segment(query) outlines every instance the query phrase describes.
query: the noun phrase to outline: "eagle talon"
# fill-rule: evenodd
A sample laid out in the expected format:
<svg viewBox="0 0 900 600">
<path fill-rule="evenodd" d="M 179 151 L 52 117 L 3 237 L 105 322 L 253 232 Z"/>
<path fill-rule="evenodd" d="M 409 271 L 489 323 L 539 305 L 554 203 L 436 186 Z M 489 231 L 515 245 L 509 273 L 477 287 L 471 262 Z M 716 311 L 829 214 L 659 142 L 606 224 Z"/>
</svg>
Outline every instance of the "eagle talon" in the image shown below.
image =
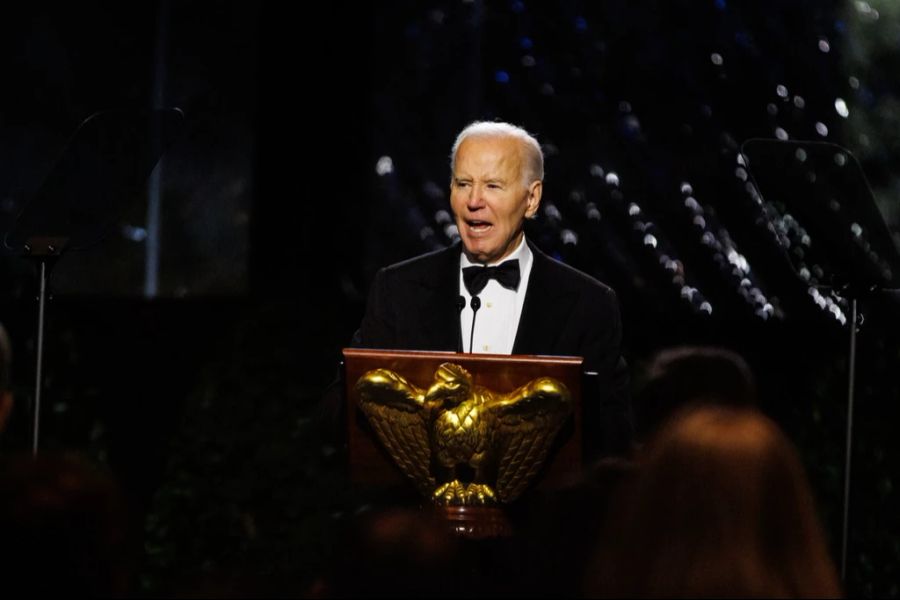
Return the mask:
<svg viewBox="0 0 900 600">
<path fill-rule="evenodd" d="M 436 505 L 441 506 L 453 506 L 466 504 L 466 490 L 462 483 L 457 480 L 453 480 L 440 486 L 433 492 L 432 497 Z"/>
<path fill-rule="evenodd" d="M 474 506 L 484 506 L 493 505 L 497 503 L 496 495 L 492 488 L 485 484 L 470 483 L 465 491 L 466 504 Z"/>
</svg>

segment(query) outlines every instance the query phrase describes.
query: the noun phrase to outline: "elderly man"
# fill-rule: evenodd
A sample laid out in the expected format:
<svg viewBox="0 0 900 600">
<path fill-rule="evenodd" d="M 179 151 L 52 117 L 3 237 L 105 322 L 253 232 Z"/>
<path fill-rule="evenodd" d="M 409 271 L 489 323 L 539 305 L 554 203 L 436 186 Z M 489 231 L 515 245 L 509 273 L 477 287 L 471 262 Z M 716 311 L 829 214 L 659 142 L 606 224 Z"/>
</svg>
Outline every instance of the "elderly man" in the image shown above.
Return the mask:
<svg viewBox="0 0 900 600">
<path fill-rule="evenodd" d="M 373 283 L 363 320 L 355 340 L 357 345 L 372 348 L 458 351 L 499 354 L 529 354 L 583 356 L 585 370 L 597 374 L 601 407 L 586 412 L 600 412 L 596 442 L 603 453 L 625 451 L 630 439 L 631 429 L 625 364 L 620 357 L 621 321 L 615 293 L 604 284 L 543 254 L 524 237 L 524 222 L 538 213 L 543 187 L 543 156 L 538 142 L 527 131 L 507 123 L 474 122 L 458 135 L 451 154 L 451 206 L 462 243 L 379 270 Z"/>
</svg>

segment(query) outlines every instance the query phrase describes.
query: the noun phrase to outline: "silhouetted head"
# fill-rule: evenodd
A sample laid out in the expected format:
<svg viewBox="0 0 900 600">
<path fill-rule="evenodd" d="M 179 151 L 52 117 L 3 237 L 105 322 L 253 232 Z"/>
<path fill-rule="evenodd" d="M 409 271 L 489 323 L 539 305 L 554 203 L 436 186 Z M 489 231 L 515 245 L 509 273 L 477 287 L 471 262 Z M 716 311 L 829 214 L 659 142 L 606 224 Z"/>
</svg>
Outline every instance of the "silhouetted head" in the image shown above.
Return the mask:
<svg viewBox="0 0 900 600">
<path fill-rule="evenodd" d="M 704 405 L 686 410 L 671 419 L 641 452 L 637 474 L 614 501 L 601 542 L 601 550 L 587 578 L 589 595 L 636 597 L 831 597 L 841 594 L 837 577 L 828 552 L 804 469 L 793 446 L 772 421 L 754 409 Z"/>
<path fill-rule="evenodd" d="M 20 591 L 30 595 L 39 593 L 73 595 L 119 595 L 127 591 L 127 565 L 124 554 L 126 523 L 123 504 L 117 486 L 101 469 L 76 456 L 44 453 L 35 457 L 22 455 L 0 460 L 0 561 L 2 565 L 4 589 Z"/>
<path fill-rule="evenodd" d="M 757 406 L 757 395 L 755 379 L 745 360 L 738 354 L 725 348 L 702 346 L 679 346 L 660 351 L 652 358 L 643 375 L 644 382 L 639 387 L 634 399 L 637 439 L 643 442 L 679 410 L 691 404 L 706 404 L 736 406 Z"/>
<path fill-rule="evenodd" d="M 351 525 L 339 549 L 333 570 L 317 589 L 315 595 L 322 597 L 453 597 L 458 595 L 467 574 L 456 567 L 459 556 L 459 542 L 447 523 L 431 511 L 417 509 L 391 508 L 360 515 Z"/>
</svg>

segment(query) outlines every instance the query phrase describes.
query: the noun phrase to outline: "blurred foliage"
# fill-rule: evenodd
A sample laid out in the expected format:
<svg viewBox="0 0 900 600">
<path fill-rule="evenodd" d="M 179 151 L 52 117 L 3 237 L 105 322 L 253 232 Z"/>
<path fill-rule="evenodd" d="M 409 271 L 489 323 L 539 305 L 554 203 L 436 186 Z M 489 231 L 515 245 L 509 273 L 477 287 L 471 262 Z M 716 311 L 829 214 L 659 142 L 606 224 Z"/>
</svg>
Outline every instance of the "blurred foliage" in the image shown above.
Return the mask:
<svg viewBox="0 0 900 600">
<path fill-rule="evenodd" d="M 323 388 L 319 363 L 303 362 L 299 348 L 318 341 L 297 328 L 293 307 L 267 308 L 253 313 L 237 326 L 233 338 L 217 352 L 188 401 L 180 431 L 173 441 L 167 473 L 147 521 L 147 568 L 141 581 L 143 591 L 153 594 L 206 590 L 225 592 L 232 588 L 249 593 L 299 593 L 323 572 L 332 553 L 341 516 L 353 507 L 353 499 L 340 466 L 340 451 L 322 435 L 316 408 Z"/>
</svg>

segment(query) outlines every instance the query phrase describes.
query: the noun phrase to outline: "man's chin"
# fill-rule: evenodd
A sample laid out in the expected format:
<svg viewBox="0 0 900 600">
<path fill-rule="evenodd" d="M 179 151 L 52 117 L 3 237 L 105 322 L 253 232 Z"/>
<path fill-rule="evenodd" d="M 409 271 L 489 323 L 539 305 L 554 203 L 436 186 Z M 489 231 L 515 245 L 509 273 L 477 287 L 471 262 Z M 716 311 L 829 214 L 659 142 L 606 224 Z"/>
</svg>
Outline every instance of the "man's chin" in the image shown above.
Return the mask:
<svg viewBox="0 0 900 600">
<path fill-rule="evenodd" d="M 486 264 L 494 261 L 499 254 L 495 251 L 489 251 L 479 247 L 466 244 L 464 239 L 463 241 L 463 249 L 468 259 L 474 263 Z"/>
<path fill-rule="evenodd" d="M 462 240 L 463 251 L 468 259 L 473 262 L 482 263 L 486 262 L 489 258 L 489 254 L 477 247 L 473 247 L 473 245 L 466 242 L 464 238 Z"/>
</svg>

